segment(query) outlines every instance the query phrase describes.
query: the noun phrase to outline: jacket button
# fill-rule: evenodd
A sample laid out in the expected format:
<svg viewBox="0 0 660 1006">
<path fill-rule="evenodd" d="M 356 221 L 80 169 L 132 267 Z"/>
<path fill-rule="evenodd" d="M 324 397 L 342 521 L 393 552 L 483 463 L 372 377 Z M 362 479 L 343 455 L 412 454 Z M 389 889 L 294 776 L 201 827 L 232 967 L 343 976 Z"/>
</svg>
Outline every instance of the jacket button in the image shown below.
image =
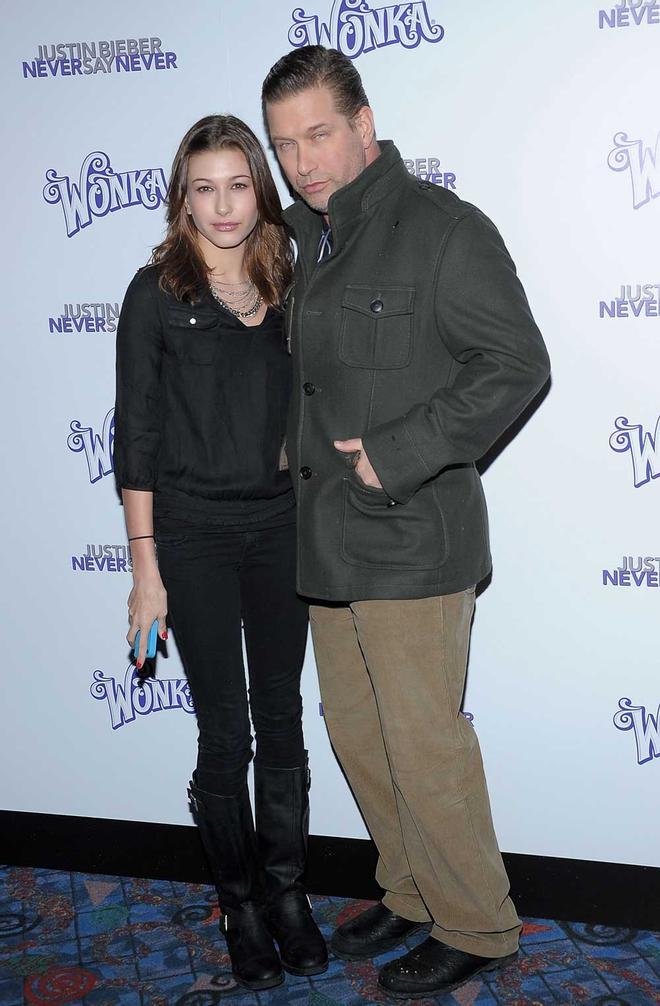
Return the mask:
<svg viewBox="0 0 660 1006">
<path fill-rule="evenodd" d="M 315 385 L 310 382 L 305 382 L 303 385 L 303 390 L 306 396 L 310 396 L 314 394 L 316 389 Z"/>
<path fill-rule="evenodd" d="M 305 480 L 309 479 L 312 475 L 312 469 L 307 466 L 303 466 L 300 470 L 300 476 Z"/>
<path fill-rule="evenodd" d="M 195 317 L 191 317 L 189 320 L 189 322 L 191 325 L 195 325 L 197 320 Z"/>
<path fill-rule="evenodd" d="M 371 311 L 375 313 L 380 313 L 383 309 L 384 305 L 381 299 L 376 299 L 370 303 L 370 307 Z"/>
</svg>

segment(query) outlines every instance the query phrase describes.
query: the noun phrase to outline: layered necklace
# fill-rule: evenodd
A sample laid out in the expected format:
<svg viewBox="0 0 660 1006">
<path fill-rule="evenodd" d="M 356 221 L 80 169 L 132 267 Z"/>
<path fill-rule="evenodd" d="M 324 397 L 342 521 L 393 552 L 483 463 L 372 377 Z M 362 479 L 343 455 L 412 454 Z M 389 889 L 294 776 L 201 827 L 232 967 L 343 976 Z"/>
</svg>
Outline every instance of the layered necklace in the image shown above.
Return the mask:
<svg viewBox="0 0 660 1006">
<path fill-rule="evenodd" d="M 240 283 L 224 283 L 215 278 L 209 277 L 209 284 L 212 295 L 221 306 L 240 319 L 249 318 L 257 314 L 263 303 L 263 298 L 257 289 L 255 284 L 250 279 Z"/>
</svg>

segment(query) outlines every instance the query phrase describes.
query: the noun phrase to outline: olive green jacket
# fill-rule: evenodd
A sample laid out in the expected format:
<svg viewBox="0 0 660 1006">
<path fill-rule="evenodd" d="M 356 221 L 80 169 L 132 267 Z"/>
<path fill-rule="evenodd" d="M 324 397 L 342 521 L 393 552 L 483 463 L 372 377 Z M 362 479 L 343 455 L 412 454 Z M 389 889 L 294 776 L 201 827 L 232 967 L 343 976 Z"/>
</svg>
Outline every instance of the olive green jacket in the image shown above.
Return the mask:
<svg viewBox="0 0 660 1006">
<path fill-rule="evenodd" d="M 294 363 L 293 395 L 286 446 L 298 501 L 298 590 L 307 597 L 344 602 L 373 598 L 413 598 L 455 592 L 478 582 L 491 570 L 486 508 L 476 462 L 509 426 L 549 377 L 549 359 L 512 261 L 496 228 L 480 211 L 448 191 L 410 176 L 392 141 L 381 141 L 381 154 L 353 182 L 330 196 L 329 215 L 333 240 L 332 255 L 315 263 L 323 219 L 299 200 L 284 212 L 298 245 L 294 288 L 287 301 L 287 327 Z M 333 440 L 360 437 L 384 490 L 369 488 L 358 479 L 348 458 L 333 448 Z"/>
</svg>

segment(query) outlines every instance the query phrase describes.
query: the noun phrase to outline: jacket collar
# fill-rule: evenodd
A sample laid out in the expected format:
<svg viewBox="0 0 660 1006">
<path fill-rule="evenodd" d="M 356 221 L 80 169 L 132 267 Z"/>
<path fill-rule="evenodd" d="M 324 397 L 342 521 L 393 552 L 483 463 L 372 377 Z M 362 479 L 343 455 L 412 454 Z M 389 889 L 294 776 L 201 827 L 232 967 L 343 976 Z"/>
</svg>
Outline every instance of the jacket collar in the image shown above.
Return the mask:
<svg viewBox="0 0 660 1006">
<path fill-rule="evenodd" d="M 331 195 L 328 206 L 328 214 L 333 236 L 333 251 L 344 245 L 355 228 L 359 225 L 361 216 L 400 186 L 407 173 L 399 151 L 391 140 L 380 140 L 379 144 L 381 151 L 378 157 L 351 182 Z M 321 230 L 322 216 L 310 208 L 300 197 L 284 211 L 284 219 L 292 228 L 298 238 L 312 237 L 317 240 Z"/>
</svg>

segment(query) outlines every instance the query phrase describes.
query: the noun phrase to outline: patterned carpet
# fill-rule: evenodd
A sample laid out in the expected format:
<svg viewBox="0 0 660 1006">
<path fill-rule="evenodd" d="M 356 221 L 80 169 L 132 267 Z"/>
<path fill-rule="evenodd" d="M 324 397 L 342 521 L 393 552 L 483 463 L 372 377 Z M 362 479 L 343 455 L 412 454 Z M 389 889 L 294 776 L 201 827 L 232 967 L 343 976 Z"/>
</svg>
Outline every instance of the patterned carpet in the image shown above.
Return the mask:
<svg viewBox="0 0 660 1006">
<path fill-rule="evenodd" d="M 0 1003 L 6 1006 L 83 1004 L 87 1006 L 213 1006 L 225 999 L 236 1006 L 361 1006 L 388 1001 L 376 990 L 377 965 L 370 961 L 352 965 L 333 959 L 326 974 L 312 979 L 287 977 L 284 984 L 271 992 L 252 994 L 237 988 L 231 976 L 225 946 L 217 931 L 218 911 L 211 887 L 9 867 L 0 869 Z M 533 1006 L 558 1003 L 627 1006 L 660 1003 L 660 935 L 640 931 L 527 919 L 519 962 L 496 976 L 472 981 L 452 994 L 415 1001 L 418 1006 L 486 1006 Z M 369 903 L 318 897 L 313 899 L 315 916 L 325 935 Z M 398 950 L 377 960 L 378 964 L 403 952 Z"/>
</svg>

